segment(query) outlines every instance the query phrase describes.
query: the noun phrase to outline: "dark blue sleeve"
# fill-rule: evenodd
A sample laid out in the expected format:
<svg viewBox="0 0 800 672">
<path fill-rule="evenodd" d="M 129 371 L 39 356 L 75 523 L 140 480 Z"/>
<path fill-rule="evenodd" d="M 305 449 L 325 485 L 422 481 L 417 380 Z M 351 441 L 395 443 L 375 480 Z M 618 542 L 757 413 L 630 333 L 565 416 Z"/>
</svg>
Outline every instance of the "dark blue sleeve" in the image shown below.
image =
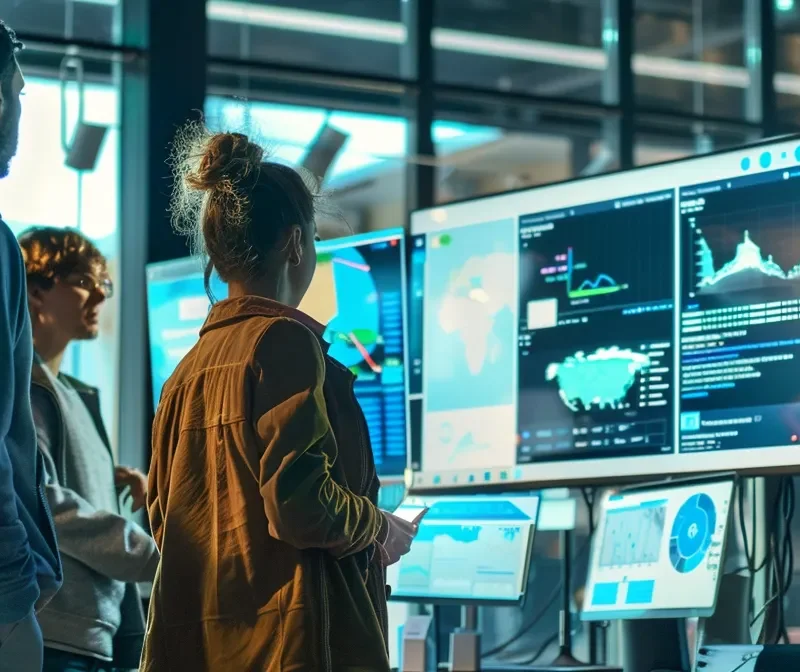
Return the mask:
<svg viewBox="0 0 800 672">
<path fill-rule="evenodd" d="M 39 592 L 36 576 L 35 561 L 30 547 L 26 530 L 20 518 L 15 489 L 9 434 L 12 426 L 16 394 L 15 357 L 19 340 L 30 336 L 24 322 L 26 291 L 24 266 L 16 240 L 6 225 L 0 219 L 0 623 L 13 623 L 27 615 L 38 597 Z"/>
</svg>

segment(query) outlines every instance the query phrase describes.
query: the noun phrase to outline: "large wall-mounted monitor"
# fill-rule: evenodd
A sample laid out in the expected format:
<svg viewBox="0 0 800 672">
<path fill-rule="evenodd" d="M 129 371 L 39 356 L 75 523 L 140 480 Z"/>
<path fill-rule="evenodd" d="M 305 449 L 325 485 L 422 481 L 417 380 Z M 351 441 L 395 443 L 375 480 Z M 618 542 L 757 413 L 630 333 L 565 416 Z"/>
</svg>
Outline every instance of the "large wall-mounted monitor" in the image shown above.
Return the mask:
<svg viewBox="0 0 800 672">
<path fill-rule="evenodd" d="M 411 214 L 409 338 L 413 489 L 574 483 L 725 470 L 756 471 L 800 467 L 800 400 L 796 382 L 800 373 L 800 141 L 796 137 L 673 163 L 471 200 Z"/>
<path fill-rule="evenodd" d="M 407 463 L 405 302 L 406 292 L 404 230 L 394 229 L 317 242 L 317 270 L 300 308 L 326 326 L 324 337 L 331 345 L 328 354 L 355 373 L 354 391 L 364 413 L 370 436 L 377 470 L 382 480 L 402 480 Z M 200 329 L 211 305 L 204 288 L 202 263 L 194 257 L 149 265 L 147 269 L 149 328 L 154 402 L 158 403 L 162 387 L 179 362 L 198 340 Z M 212 292 L 216 301 L 227 297 L 227 286 L 214 274 L 212 278 Z"/>
<path fill-rule="evenodd" d="M 539 512 L 539 495 L 530 494 L 517 496 L 494 495 L 447 496 L 438 497 L 408 496 L 394 513 L 410 521 L 428 506 L 429 510 L 419 525 L 419 530 L 409 553 L 387 569 L 387 581 L 391 588 L 392 599 L 430 603 L 474 603 L 508 605 L 520 604 L 524 598 L 527 585 L 531 551 Z"/>
<path fill-rule="evenodd" d="M 703 482 L 664 484 L 607 494 L 602 502 L 597 534 L 593 537 L 589 570 L 582 615 L 582 620 L 601 620 L 706 617 L 714 614 L 733 499 L 734 479 L 727 477 Z"/>
</svg>

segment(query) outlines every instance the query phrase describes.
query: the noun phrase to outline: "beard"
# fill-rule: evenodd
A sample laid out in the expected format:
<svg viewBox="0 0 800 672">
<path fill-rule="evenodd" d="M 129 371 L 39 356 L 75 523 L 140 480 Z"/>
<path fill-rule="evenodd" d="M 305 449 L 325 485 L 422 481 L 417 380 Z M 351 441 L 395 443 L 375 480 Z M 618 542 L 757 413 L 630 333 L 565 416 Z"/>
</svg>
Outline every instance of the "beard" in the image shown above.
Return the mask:
<svg viewBox="0 0 800 672">
<path fill-rule="evenodd" d="M 9 91 L 4 93 L 3 113 L 0 117 L 0 178 L 4 178 L 8 175 L 11 161 L 15 155 L 17 150 L 19 134 L 19 124 L 21 116 L 21 104 L 19 98 L 12 95 Z"/>
</svg>

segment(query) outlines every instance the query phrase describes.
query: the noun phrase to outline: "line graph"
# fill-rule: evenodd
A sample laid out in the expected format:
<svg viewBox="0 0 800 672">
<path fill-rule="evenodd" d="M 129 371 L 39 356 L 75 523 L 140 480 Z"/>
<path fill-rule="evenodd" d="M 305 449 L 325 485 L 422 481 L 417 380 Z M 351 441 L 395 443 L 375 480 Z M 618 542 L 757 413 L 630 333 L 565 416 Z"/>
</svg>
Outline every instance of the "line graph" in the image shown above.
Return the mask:
<svg viewBox="0 0 800 672">
<path fill-rule="evenodd" d="M 569 324 L 581 313 L 640 307 L 642 312 L 655 312 L 647 308 L 668 301 L 674 290 L 674 245 L 673 234 L 674 205 L 670 200 L 648 203 L 644 201 L 635 207 L 616 207 L 614 202 L 601 203 L 554 220 L 547 230 L 530 231 L 523 226 L 520 230 L 520 252 L 519 265 L 521 325 L 523 329 L 539 331 L 547 327 Z"/>
<path fill-rule="evenodd" d="M 575 264 L 573 248 L 569 247 L 567 251 L 567 261 L 566 278 L 567 296 L 571 299 L 578 299 L 613 293 L 627 289 L 629 285 L 617 283 L 610 275 L 603 273 L 598 274 L 594 280 L 586 279 L 581 282 L 577 288 L 573 289 L 574 275 L 574 271 L 585 269 L 587 265 L 581 262 Z"/>
</svg>

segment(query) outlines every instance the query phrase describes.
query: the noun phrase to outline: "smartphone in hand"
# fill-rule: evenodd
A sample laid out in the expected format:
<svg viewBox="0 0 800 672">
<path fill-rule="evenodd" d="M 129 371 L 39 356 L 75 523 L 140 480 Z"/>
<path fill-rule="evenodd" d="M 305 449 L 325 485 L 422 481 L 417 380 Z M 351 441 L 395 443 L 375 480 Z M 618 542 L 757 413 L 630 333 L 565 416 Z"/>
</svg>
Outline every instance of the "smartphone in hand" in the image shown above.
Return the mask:
<svg viewBox="0 0 800 672">
<path fill-rule="evenodd" d="M 416 526 L 418 526 L 429 511 L 429 507 L 425 507 L 410 521 Z"/>
</svg>

